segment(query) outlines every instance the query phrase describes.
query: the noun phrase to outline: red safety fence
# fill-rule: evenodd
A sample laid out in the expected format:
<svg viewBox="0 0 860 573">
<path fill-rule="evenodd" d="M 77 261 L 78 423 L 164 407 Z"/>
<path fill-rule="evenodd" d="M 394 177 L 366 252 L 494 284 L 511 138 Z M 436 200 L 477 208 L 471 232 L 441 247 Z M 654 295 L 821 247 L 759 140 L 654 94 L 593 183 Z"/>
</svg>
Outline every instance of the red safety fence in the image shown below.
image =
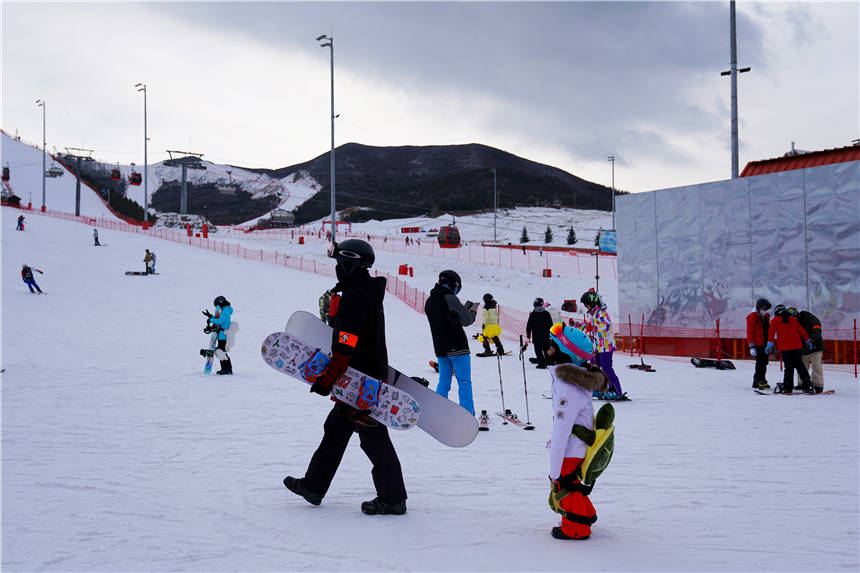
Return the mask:
<svg viewBox="0 0 860 573">
<path fill-rule="evenodd" d="M 533 272 L 546 276 L 586 276 L 593 277 L 596 273 L 617 280 L 617 257 L 612 253 L 603 253 L 574 248 L 548 247 L 542 251 L 529 247 L 524 253 L 521 248 L 502 248 L 480 244 L 465 244 L 457 248 L 441 248 L 435 238 L 413 239 L 407 244 L 404 237 L 382 237 L 338 230 L 338 239 L 345 237 L 367 239 L 375 250 L 402 254 L 407 257 L 417 255 L 466 263 L 496 266 Z M 299 227 L 288 229 L 273 229 L 249 231 L 236 227 L 224 227 L 218 231 L 240 236 L 244 240 L 252 239 L 267 240 L 295 240 L 302 236 L 306 242 L 313 241 L 327 242 L 326 233 L 306 227 Z M 551 272 L 545 273 L 548 268 Z"/>
<path fill-rule="evenodd" d="M 627 322 L 620 321 L 613 325 L 617 350 L 630 354 L 745 359 L 749 358 L 745 329 L 721 329 L 717 319 L 714 329 L 702 329 L 644 325 L 644 315 L 637 324 L 628 315 Z M 189 237 L 187 232 L 158 228 L 146 229 L 120 221 L 76 216 L 48 210 L 34 213 L 83 223 L 92 226 L 97 224 L 100 228 L 136 233 L 197 247 L 230 256 L 274 264 L 299 271 L 335 277 L 334 264 L 307 257 L 301 257 L 264 249 L 249 249 L 238 243 L 196 236 Z M 824 365 L 829 369 L 851 371 L 858 377 L 858 332 L 855 318 L 854 329 L 822 329 L 825 342 Z M 396 275 L 386 273 L 387 291 L 421 314 L 428 294 L 408 285 Z M 499 307 L 499 318 L 503 337 L 517 341 L 520 335 L 525 335 L 528 312 Z M 577 320 L 575 316 L 569 313 L 559 313 L 563 321 Z M 439 249 L 440 253 L 460 249 Z"/>
</svg>

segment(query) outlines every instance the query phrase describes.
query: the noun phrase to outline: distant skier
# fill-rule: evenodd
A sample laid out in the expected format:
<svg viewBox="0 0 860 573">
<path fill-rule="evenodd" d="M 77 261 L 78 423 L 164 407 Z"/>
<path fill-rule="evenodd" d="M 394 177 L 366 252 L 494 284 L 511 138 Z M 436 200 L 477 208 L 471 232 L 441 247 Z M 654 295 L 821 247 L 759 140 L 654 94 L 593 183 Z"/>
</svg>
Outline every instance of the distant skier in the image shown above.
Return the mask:
<svg viewBox="0 0 860 573">
<path fill-rule="evenodd" d="M 484 307 L 482 311 L 482 332 L 479 340 L 483 345 L 484 351 L 475 355 L 478 356 L 493 356 L 494 354 L 490 346 L 490 342 L 494 342 L 498 355 L 504 355 L 505 352 L 500 339 L 501 329 L 499 322 L 499 314 L 498 305 L 491 293 L 486 293 L 483 297 Z"/>
<path fill-rule="evenodd" d="M 233 309 L 229 302 L 224 296 L 219 296 L 214 299 L 215 313 L 203 312 L 207 319 L 208 324 L 213 326 L 218 329 L 217 342 L 217 346 L 214 351 L 214 355 L 219 360 L 221 368 L 217 373 L 219 375 L 233 375 L 232 364 L 229 356 L 226 352 L 227 338 L 227 332 L 231 325 Z"/>
<path fill-rule="evenodd" d="M 608 399 L 623 399 L 624 395 L 618 378 L 613 368 L 612 361 L 615 344 L 611 320 L 606 307 L 596 291 L 590 288 L 582 296 L 580 300 L 586 308 L 584 316 L 585 321 L 584 330 L 593 343 L 595 355 L 592 362 L 601 368 L 610 381 L 609 389 L 604 397 Z"/>
<path fill-rule="evenodd" d="M 22 215 L 20 215 L 17 220 L 17 224 L 16 229 L 18 231 L 24 231 L 24 223 L 25 217 Z"/>
<path fill-rule="evenodd" d="M 753 389 L 766 389 L 771 387 L 766 379 L 766 371 L 768 363 L 768 353 L 766 349 L 768 338 L 770 322 L 770 315 L 767 311 L 771 308 L 771 304 L 766 298 L 759 298 L 756 302 L 754 311 L 746 317 L 747 329 L 747 339 L 750 355 L 755 358 L 755 366 L 752 384 Z"/>
<path fill-rule="evenodd" d="M 438 279 L 425 303 L 424 310 L 430 327 L 434 350 L 437 358 L 439 377 L 436 392 L 447 398 L 451 388 L 452 378 L 456 375 L 458 386 L 459 404 L 474 415 L 475 411 L 472 392 L 469 344 L 464 328 L 475 321 L 477 309 L 469 300 L 464 306 L 456 296 L 460 292 L 462 285 L 460 277 L 455 271 L 449 269 L 441 272 Z"/>
<path fill-rule="evenodd" d="M 94 246 L 100 246 L 98 230 L 95 227 L 93 230 Z"/>
<path fill-rule="evenodd" d="M 149 254 L 151 254 L 151 259 L 152 257 L 150 268 L 151 266 L 151 274 L 156 274 L 156 265 L 157 259 L 156 255 L 154 251 L 153 251 Z"/>
<path fill-rule="evenodd" d="M 23 263 L 21 273 L 22 279 L 29 288 L 30 292 L 33 293 L 43 294 L 43 292 L 40 288 L 34 279 L 33 270 L 40 274 L 44 274 L 41 270 L 32 268 Z"/>
<path fill-rule="evenodd" d="M 143 260 L 145 264 L 146 268 L 146 274 L 154 274 L 154 262 L 153 255 L 148 248 L 145 251 L 145 256 Z"/>
<path fill-rule="evenodd" d="M 533 345 L 538 369 L 547 369 L 547 357 L 546 352 L 550 346 L 549 330 L 554 322 L 550 314 L 546 309 L 543 298 L 537 297 L 533 303 L 533 310 L 529 315 L 526 327 L 526 336 Z"/>
<path fill-rule="evenodd" d="M 587 539 L 591 533 L 591 525 L 597 520 L 595 510 L 588 496 L 592 486 L 583 486 L 576 473 L 587 453 L 587 444 L 574 433 L 574 423 L 589 431 L 594 428 L 594 412 L 592 404 L 592 392 L 603 392 L 607 389 L 608 379 L 598 367 L 587 364 L 593 356 L 592 341 L 580 330 L 557 322 L 550 329 L 551 346 L 547 354 L 553 365 L 548 370 L 552 379 L 551 387 L 553 416 L 552 436 L 547 446 L 550 452 L 550 470 L 551 490 L 550 503 L 555 511 L 562 514 L 561 525 L 551 529 L 551 536 L 557 539 Z"/>
</svg>

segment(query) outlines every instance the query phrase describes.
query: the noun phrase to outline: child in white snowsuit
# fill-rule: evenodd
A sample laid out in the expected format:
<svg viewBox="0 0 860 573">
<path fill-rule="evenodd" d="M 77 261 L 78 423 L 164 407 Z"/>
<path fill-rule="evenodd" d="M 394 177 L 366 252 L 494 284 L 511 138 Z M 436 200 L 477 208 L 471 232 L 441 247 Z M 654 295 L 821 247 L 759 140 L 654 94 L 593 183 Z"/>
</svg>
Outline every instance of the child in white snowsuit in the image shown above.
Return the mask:
<svg viewBox="0 0 860 573">
<path fill-rule="evenodd" d="M 591 533 L 591 526 L 596 520 L 596 513 L 588 496 L 592 486 L 583 486 L 576 473 L 586 454 L 587 446 L 580 438 L 572 434 L 574 423 L 593 430 L 594 411 L 592 404 L 592 390 L 605 391 L 609 381 L 598 367 L 587 363 L 593 356 L 592 341 L 579 329 L 556 323 L 550 329 L 551 346 L 547 354 L 555 364 L 548 369 L 552 377 L 551 391 L 552 395 L 553 419 L 552 437 L 548 445 L 550 452 L 550 476 L 553 492 L 564 490 L 571 492 L 561 499 L 560 505 L 564 513 L 559 527 L 554 527 L 551 532 L 553 537 L 559 539 L 587 539 Z"/>
</svg>

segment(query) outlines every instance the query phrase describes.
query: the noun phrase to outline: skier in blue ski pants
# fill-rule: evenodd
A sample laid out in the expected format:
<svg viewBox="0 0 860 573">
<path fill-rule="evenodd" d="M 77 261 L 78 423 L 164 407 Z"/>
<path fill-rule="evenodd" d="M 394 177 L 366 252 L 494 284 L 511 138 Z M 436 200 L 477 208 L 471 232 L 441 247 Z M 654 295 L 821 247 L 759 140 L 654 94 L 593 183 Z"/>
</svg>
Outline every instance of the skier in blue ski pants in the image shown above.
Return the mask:
<svg viewBox="0 0 860 573">
<path fill-rule="evenodd" d="M 451 389 L 452 381 L 452 376 L 456 373 L 458 386 L 459 402 L 461 406 L 473 414 L 475 413 L 473 401 L 470 366 L 470 354 L 462 354 L 453 356 L 437 356 L 437 360 L 439 369 L 439 379 L 436 391 L 439 394 L 447 398 Z"/>
</svg>

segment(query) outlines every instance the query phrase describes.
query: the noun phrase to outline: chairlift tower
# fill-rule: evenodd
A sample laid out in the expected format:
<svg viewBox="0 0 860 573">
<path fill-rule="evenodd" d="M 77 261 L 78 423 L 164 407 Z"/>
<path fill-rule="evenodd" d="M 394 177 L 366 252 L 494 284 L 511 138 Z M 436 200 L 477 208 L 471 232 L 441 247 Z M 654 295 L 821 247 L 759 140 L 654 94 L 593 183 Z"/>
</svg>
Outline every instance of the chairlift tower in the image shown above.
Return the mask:
<svg viewBox="0 0 860 573">
<path fill-rule="evenodd" d="M 737 90 L 737 75 L 740 73 L 748 72 L 752 69 L 749 67 L 738 69 L 737 64 L 736 12 L 735 7 L 735 0 L 730 0 L 730 70 L 721 72 L 721 76 L 731 76 L 731 161 L 732 179 L 738 178 L 739 174 L 738 145 L 738 113 Z"/>
<path fill-rule="evenodd" d="M 76 162 L 76 184 L 75 207 L 75 216 L 80 216 L 80 199 L 81 177 L 81 161 L 93 161 L 92 155 L 93 151 L 88 149 L 69 147 L 65 147 L 67 157 L 75 158 Z"/>
<path fill-rule="evenodd" d="M 42 169 L 42 198 L 41 211 L 46 212 L 46 132 L 46 102 L 41 99 L 37 99 L 35 104 L 43 109 L 43 146 Z"/>
<path fill-rule="evenodd" d="M 173 150 L 166 150 L 170 158 L 163 163 L 168 166 L 182 166 L 182 172 L 180 202 L 180 214 L 187 214 L 187 170 L 190 166 L 193 169 L 207 169 L 201 164 L 202 153 L 198 153 Z"/>
</svg>

